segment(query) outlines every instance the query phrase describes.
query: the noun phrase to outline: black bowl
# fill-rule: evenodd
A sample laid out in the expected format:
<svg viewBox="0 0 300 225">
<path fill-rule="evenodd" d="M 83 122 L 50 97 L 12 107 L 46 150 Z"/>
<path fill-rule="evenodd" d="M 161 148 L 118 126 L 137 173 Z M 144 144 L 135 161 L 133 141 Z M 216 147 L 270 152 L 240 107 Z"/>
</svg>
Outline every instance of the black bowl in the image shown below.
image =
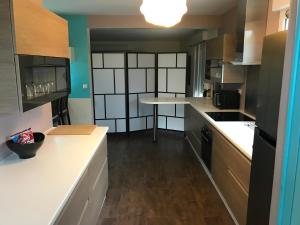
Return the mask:
<svg viewBox="0 0 300 225">
<path fill-rule="evenodd" d="M 43 133 L 35 132 L 37 133 L 33 133 L 35 142 L 31 144 L 21 144 L 15 143 L 11 140 L 8 140 L 6 143 L 9 149 L 14 152 L 22 159 L 26 159 L 34 157 L 39 148 L 41 147 L 45 138 L 45 136 Z"/>
</svg>

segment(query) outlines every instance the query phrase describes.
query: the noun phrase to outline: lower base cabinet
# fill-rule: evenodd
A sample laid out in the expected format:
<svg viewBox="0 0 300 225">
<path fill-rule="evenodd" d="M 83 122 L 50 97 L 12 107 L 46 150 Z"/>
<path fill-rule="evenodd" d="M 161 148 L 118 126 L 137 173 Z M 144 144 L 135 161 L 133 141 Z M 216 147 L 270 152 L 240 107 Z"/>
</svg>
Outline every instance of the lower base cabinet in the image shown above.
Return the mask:
<svg viewBox="0 0 300 225">
<path fill-rule="evenodd" d="M 105 137 L 94 156 L 90 164 L 80 180 L 56 222 L 55 225 L 97 225 L 98 220 L 108 187 L 108 175 L 107 152 L 107 141 L 106 137 Z"/>
<path fill-rule="evenodd" d="M 250 179 L 251 161 L 248 159 L 233 145 L 220 133 L 197 111 L 189 105 L 185 105 L 185 134 L 199 158 L 201 157 L 202 150 L 201 137 L 201 130 L 204 126 L 208 126 L 212 131 L 212 140 L 213 140 L 211 164 L 211 176 L 225 200 L 231 211 L 239 224 L 240 225 L 246 225 L 246 221 L 248 204 L 248 195 Z"/>
<path fill-rule="evenodd" d="M 250 177 L 251 164 L 249 160 L 244 156 L 229 142 L 219 133 L 215 130 L 214 134 L 212 156 L 212 177 L 221 192 L 239 224 L 240 225 L 246 225 L 247 210 L 248 204 L 248 196 Z"/>
</svg>

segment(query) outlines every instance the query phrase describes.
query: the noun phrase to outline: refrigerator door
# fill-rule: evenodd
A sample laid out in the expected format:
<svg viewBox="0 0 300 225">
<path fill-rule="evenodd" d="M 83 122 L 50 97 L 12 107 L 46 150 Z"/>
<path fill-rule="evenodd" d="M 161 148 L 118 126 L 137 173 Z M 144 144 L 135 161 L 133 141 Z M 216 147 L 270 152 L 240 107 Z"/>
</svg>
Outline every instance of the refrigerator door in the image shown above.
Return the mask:
<svg viewBox="0 0 300 225">
<path fill-rule="evenodd" d="M 273 178 L 274 171 L 275 153 L 275 146 L 272 145 L 261 136 L 260 130 L 256 127 L 254 141 L 252 161 L 251 170 L 251 174 L 249 192 L 248 208 L 247 221 L 247 225 L 268 225 L 269 223 L 270 207 L 272 194 Z"/>
<path fill-rule="evenodd" d="M 273 34 L 265 37 L 262 56 L 262 63 L 259 78 L 258 95 L 256 117 L 256 125 L 268 135 L 271 140 L 276 141 L 277 132 L 277 128 L 279 108 L 281 91 L 283 71 L 284 64 L 285 48 L 287 35 L 286 31 Z"/>
</svg>

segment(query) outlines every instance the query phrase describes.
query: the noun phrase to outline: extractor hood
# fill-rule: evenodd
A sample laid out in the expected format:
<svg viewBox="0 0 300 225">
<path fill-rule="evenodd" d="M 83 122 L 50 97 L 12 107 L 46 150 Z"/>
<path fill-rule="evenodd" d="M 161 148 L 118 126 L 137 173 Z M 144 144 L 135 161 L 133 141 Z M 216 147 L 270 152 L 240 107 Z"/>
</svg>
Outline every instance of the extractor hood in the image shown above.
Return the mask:
<svg viewBox="0 0 300 225">
<path fill-rule="evenodd" d="M 266 31 L 269 0 L 238 0 L 237 25 L 237 40 L 236 55 L 235 60 L 231 62 L 234 65 L 260 65 L 262 52 L 263 42 Z"/>
</svg>

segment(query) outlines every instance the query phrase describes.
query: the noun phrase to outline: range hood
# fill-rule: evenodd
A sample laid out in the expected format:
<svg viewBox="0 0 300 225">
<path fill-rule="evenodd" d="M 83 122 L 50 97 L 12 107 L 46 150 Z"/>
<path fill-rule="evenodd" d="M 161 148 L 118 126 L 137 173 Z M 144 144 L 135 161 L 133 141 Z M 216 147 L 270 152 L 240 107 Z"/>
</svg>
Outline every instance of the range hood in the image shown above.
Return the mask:
<svg viewBox="0 0 300 225">
<path fill-rule="evenodd" d="M 235 60 L 231 62 L 234 65 L 260 65 L 261 63 L 262 50 L 264 37 L 266 33 L 269 0 L 238 0 L 237 25 L 237 44 L 236 51 Z"/>
</svg>

